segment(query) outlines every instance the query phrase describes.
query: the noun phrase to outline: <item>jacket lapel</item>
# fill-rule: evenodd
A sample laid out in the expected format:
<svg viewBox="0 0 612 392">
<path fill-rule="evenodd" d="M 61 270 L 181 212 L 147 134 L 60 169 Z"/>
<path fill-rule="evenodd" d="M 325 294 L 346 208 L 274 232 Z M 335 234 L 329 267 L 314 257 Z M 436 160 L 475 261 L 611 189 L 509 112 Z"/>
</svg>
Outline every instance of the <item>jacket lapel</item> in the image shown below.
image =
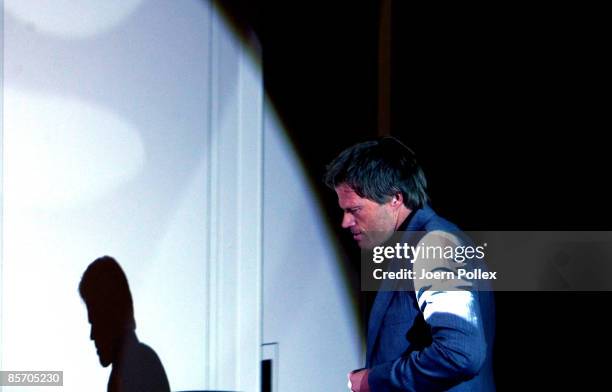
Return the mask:
<svg viewBox="0 0 612 392">
<path fill-rule="evenodd" d="M 366 367 L 370 368 L 374 346 L 377 340 L 379 331 L 383 320 L 395 292 L 391 285 L 395 285 L 395 282 L 385 281 L 377 294 L 372 307 L 368 323 L 367 340 L 367 350 Z M 423 209 L 417 210 L 404 230 L 408 232 L 413 231 L 419 231 L 424 230 L 425 223 L 435 214 L 429 206 L 425 206 Z"/>
</svg>

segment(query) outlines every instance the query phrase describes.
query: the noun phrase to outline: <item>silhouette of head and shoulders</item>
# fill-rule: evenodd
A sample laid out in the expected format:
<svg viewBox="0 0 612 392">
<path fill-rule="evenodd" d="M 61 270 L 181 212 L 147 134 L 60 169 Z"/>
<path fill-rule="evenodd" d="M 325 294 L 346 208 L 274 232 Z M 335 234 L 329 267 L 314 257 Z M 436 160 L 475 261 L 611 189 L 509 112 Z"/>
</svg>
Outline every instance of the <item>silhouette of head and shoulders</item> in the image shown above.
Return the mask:
<svg viewBox="0 0 612 392">
<path fill-rule="evenodd" d="M 106 367 L 112 364 L 112 370 L 108 385 L 108 392 L 170 392 L 169 384 L 162 363 L 154 350 L 139 341 L 135 332 L 136 325 L 134 317 L 133 302 L 126 276 L 117 261 L 107 255 L 97 259 L 89 265 L 84 273 L 79 286 L 79 292 L 85 303 L 91 328 L 90 339 L 94 341 L 101 365 Z"/>
</svg>

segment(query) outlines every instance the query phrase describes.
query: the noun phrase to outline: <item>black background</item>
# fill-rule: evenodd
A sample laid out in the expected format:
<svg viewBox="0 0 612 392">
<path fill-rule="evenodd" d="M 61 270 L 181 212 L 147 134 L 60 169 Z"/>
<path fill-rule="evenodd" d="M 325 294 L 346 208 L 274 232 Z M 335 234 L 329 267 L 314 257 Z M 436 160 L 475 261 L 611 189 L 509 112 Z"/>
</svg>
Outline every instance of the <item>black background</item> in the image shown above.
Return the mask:
<svg viewBox="0 0 612 392">
<path fill-rule="evenodd" d="M 416 152 L 428 178 L 432 207 L 440 214 L 468 230 L 611 230 L 611 217 L 609 181 L 610 151 L 606 135 L 609 131 L 609 35 L 604 32 L 605 11 L 589 5 L 564 5 L 560 3 L 474 3 L 468 6 L 444 4 L 426 6 L 395 0 L 392 7 L 391 98 L 391 132 Z M 357 142 L 377 137 L 379 1 L 326 1 L 294 2 L 271 0 L 249 1 L 224 1 L 226 11 L 238 28 L 253 27 L 261 43 L 265 88 L 297 150 L 332 226 L 347 252 L 359 260 L 353 243 L 339 227 L 341 216 L 334 193 L 320 183 L 326 164 L 341 150 Z M 544 292 L 496 293 L 497 325 L 494 360 L 498 390 L 568 389 L 574 383 L 582 384 L 582 389 L 605 389 L 604 355 L 610 351 L 607 315 L 612 297 L 609 293 Z M 359 293 L 357 262 L 343 266 L 357 296 L 361 295 L 361 307 L 364 323 L 371 298 Z"/>
</svg>

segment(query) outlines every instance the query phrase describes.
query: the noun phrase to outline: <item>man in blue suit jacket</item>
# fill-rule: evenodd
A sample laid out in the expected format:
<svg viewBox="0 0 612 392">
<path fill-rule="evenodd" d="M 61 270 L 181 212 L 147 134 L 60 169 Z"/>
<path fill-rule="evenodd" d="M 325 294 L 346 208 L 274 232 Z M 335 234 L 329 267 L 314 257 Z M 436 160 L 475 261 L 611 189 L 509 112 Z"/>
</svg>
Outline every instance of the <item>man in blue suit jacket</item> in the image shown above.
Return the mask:
<svg viewBox="0 0 612 392">
<path fill-rule="evenodd" d="M 351 372 L 349 376 L 349 388 L 355 392 L 428 391 L 495 391 L 492 364 L 492 345 L 494 336 L 494 308 L 492 292 L 483 288 L 479 282 L 459 280 L 443 285 L 416 279 L 408 283 L 409 290 L 384 283 L 379 290 L 371 310 L 368 326 L 366 368 Z M 425 177 L 411 150 L 394 138 L 384 138 L 379 140 L 358 144 L 345 150 L 327 166 L 326 184 L 337 192 L 339 205 L 344 211 L 342 227 L 350 230 L 354 239 L 362 249 L 372 249 L 385 243 L 397 232 L 405 232 L 404 238 L 417 231 L 422 234 L 416 239 L 403 238 L 406 242 L 441 246 L 460 246 L 463 242 L 456 226 L 437 215 L 428 205 Z M 436 268 L 434 263 L 415 260 L 413 266 L 416 275 L 419 269 Z M 443 269 L 449 270 L 456 267 L 447 264 Z"/>
</svg>

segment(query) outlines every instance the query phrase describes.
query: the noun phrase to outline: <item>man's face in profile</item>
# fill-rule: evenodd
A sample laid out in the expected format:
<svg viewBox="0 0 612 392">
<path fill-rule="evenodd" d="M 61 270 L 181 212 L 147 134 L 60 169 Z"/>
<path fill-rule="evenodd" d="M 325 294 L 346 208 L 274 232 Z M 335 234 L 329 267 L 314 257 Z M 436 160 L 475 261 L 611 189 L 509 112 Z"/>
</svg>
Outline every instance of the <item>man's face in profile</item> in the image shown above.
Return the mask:
<svg viewBox="0 0 612 392">
<path fill-rule="evenodd" d="M 100 363 L 103 367 L 107 367 L 114 361 L 116 353 L 116 343 L 117 341 L 115 332 L 112 324 L 109 320 L 105 320 L 89 308 L 88 309 L 88 316 L 91 326 L 90 339 L 93 340 L 96 348 Z"/>
<path fill-rule="evenodd" d="M 389 238 L 395 229 L 396 219 L 393 208 L 391 206 L 391 201 L 381 204 L 366 198 L 361 197 L 357 194 L 347 185 L 343 183 L 336 187 L 335 190 L 338 196 L 338 202 L 340 207 L 344 212 L 342 223 L 342 227 L 350 230 L 359 247 L 363 249 L 369 249 L 381 244 Z"/>
</svg>

